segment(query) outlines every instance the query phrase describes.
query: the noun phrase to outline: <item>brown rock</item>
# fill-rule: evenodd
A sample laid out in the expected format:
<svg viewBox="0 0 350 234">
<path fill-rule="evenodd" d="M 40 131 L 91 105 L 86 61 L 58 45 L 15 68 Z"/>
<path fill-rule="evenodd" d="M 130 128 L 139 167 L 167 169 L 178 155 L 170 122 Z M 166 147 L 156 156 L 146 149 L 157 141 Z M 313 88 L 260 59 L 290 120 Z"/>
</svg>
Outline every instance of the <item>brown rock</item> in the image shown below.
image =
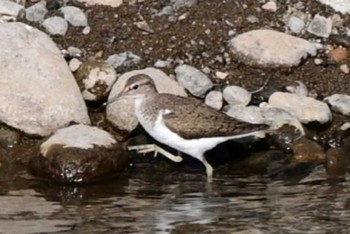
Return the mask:
<svg viewBox="0 0 350 234">
<path fill-rule="evenodd" d="M 293 153 L 294 151 L 293 157 L 296 161 L 301 162 L 321 163 L 325 161 L 325 153 L 323 147 L 314 141 L 308 139 L 304 137 L 301 137 L 301 138 L 294 142 L 293 141 L 292 147 Z"/>
<path fill-rule="evenodd" d="M 347 49 L 343 48 L 336 48 L 331 50 L 330 50 L 328 54 L 329 58 L 338 63 L 339 62 L 340 62 L 344 60 L 349 56 L 349 51 L 348 53 Z"/>
</svg>

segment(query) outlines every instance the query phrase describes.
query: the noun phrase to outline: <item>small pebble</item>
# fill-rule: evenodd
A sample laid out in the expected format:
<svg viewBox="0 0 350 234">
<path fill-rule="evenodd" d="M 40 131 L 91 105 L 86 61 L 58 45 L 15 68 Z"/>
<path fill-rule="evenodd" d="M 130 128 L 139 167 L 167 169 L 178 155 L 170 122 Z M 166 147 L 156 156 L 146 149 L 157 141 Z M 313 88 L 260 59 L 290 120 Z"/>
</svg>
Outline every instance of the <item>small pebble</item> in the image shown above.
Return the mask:
<svg viewBox="0 0 350 234">
<path fill-rule="evenodd" d="M 320 37 L 328 38 L 331 32 L 332 28 L 332 21 L 330 18 L 326 18 L 320 15 L 316 14 L 310 23 L 308 29 L 306 30 L 310 33 Z"/>
<path fill-rule="evenodd" d="M 145 32 L 150 33 L 154 33 L 154 31 L 149 25 L 146 21 L 138 21 L 140 22 L 136 22 L 135 24 L 137 28 Z"/>
<path fill-rule="evenodd" d="M 223 93 L 224 100 L 231 106 L 238 105 L 242 105 L 247 106 L 251 99 L 251 93 L 244 89 L 244 88 L 237 86 L 232 86 L 234 85 L 230 86 L 226 86 L 228 87 L 224 88 Z"/>
<path fill-rule="evenodd" d="M 69 65 L 70 68 L 72 72 L 74 72 L 78 70 L 78 69 L 82 63 L 79 59 L 74 58 L 70 60 Z"/>
<path fill-rule="evenodd" d="M 294 33 L 299 33 L 303 30 L 305 26 L 305 22 L 301 19 L 295 16 L 291 16 L 288 21 L 288 26 L 290 30 Z"/>
<path fill-rule="evenodd" d="M 44 20 L 43 24 L 42 22 L 43 27 L 47 30 L 49 34 L 54 35 L 65 35 L 68 29 L 68 25 L 67 21 L 62 18 L 57 16 L 53 16 Z"/>
<path fill-rule="evenodd" d="M 341 66 L 339 67 L 342 72 L 346 74 L 349 74 L 350 70 L 349 72 L 349 68 L 347 64 L 341 64 L 343 65 L 339 65 Z"/>
<path fill-rule="evenodd" d="M 277 11 L 277 7 L 276 2 L 272 1 L 270 1 L 266 3 L 262 6 L 262 9 L 267 10 L 272 12 L 276 12 Z"/>
<path fill-rule="evenodd" d="M 222 108 L 223 104 L 223 96 L 221 92 L 219 91 L 210 91 L 206 96 L 205 100 L 205 104 L 212 107 L 213 108 L 219 110 Z"/>
<path fill-rule="evenodd" d="M 330 58 L 334 61 L 338 63 L 339 62 L 340 62 L 344 60 L 349 56 L 349 51 L 348 53 L 347 49 L 343 48 L 337 48 L 330 50 L 328 53 L 329 58 Z"/>
<path fill-rule="evenodd" d="M 323 60 L 319 58 L 318 58 L 314 59 L 314 61 L 315 65 L 319 65 L 323 63 Z"/>
<path fill-rule="evenodd" d="M 221 79 L 225 79 L 229 74 L 229 73 L 217 71 L 216 73 L 215 71 L 215 74 L 216 78 Z"/>
</svg>

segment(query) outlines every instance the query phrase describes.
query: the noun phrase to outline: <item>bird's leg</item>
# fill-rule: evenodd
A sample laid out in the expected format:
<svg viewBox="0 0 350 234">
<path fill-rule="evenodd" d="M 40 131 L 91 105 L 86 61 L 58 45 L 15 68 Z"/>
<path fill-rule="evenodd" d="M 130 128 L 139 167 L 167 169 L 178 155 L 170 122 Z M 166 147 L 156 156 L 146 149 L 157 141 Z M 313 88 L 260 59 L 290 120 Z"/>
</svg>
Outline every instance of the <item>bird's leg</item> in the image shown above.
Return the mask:
<svg viewBox="0 0 350 234">
<path fill-rule="evenodd" d="M 144 153 L 154 152 L 154 156 L 156 157 L 158 153 L 159 153 L 171 160 L 175 162 L 180 162 L 184 159 L 180 156 L 176 156 L 168 152 L 155 144 L 143 144 L 145 145 L 129 146 L 127 147 L 129 151 L 130 150 L 136 150 L 138 154 L 139 153 Z"/>
<path fill-rule="evenodd" d="M 205 160 L 204 156 L 202 161 L 206 169 L 207 179 L 208 182 L 212 182 L 213 176 L 213 170 L 212 166 L 208 163 L 206 159 Z"/>
</svg>

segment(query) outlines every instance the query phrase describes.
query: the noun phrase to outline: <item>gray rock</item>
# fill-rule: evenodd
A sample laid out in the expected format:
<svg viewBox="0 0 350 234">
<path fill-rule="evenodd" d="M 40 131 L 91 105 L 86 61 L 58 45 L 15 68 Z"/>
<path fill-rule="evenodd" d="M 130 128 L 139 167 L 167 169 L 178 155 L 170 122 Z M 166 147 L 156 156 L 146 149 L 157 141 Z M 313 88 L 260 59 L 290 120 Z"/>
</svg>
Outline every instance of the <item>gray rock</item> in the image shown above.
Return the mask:
<svg viewBox="0 0 350 234">
<path fill-rule="evenodd" d="M 65 35 L 68 29 L 68 25 L 67 21 L 62 18 L 57 16 L 53 16 L 44 20 L 42 24 L 49 34 L 54 35 Z"/>
<path fill-rule="evenodd" d="M 235 118 L 243 121 L 246 122 L 254 124 L 263 124 L 265 123 L 265 119 L 262 115 L 259 107 L 255 106 L 236 105 L 234 106 L 230 106 L 230 107 L 226 113 L 228 115 Z"/>
<path fill-rule="evenodd" d="M 316 55 L 316 49 L 315 45 L 303 39 L 279 32 L 271 30 L 262 29 L 260 30 L 254 30 L 239 35 L 231 39 L 229 43 L 232 49 L 232 51 L 236 56 L 246 64 L 269 67 L 290 67 L 298 65 L 300 63 L 301 59 L 307 57 L 308 54 L 312 55 Z"/>
<path fill-rule="evenodd" d="M 316 121 L 322 124 L 326 123 L 332 120 L 332 115 L 330 110 L 327 104 L 310 97 L 307 97 L 294 94 L 278 92 L 274 92 L 269 98 L 269 106 L 275 107 L 283 109 L 294 115 L 301 123 L 308 123 Z"/>
<path fill-rule="evenodd" d="M 117 76 L 116 72 L 113 67 L 109 64 L 103 61 L 89 60 L 90 61 L 83 62 L 75 74 L 75 77 L 81 90 L 84 99 L 90 101 L 99 101 L 106 98 L 113 85 L 116 80 Z"/>
<path fill-rule="evenodd" d="M 317 36 L 322 37 L 328 38 L 331 32 L 332 28 L 332 21 L 330 18 L 326 18 L 317 14 L 314 17 L 310 23 L 307 29 L 308 32 Z"/>
<path fill-rule="evenodd" d="M 26 9 L 26 14 L 25 16 L 28 21 L 35 22 L 40 22 L 44 20 L 44 16 L 46 15 L 48 11 L 46 7 L 46 2 L 42 1 L 39 2 L 31 6 Z"/>
<path fill-rule="evenodd" d="M 141 62 L 141 58 L 133 53 L 129 51 L 109 56 L 106 62 L 113 66 L 116 69 L 122 67 L 128 67 L 139 64 Z"/>
<path fill-rule="evenodd" d="M 327 5 L 331 7 L 336 11 L 340 12 L 344 14 L 350 14 L 350 1 L 346 0 L 317 0 L 323 4 Z"/>
<path fill-rule="evenodd" d="M 88 25 L 87 17 L 86 16 L 84 12 L 79 8 L 72 6 L 67 6 L 60 8 L 60 10 L 64 15 L 64 19 L 68 21 L 71 25 L 78 27 L 84 27 Z"/>
<path fill-rule="evenodd" d="M 2 85 L 0 85 L 0 121 L 8 125 L 27 133 L 44 136 L 48 135 L 57 129 L 66 126 L 72 121 L 86 124 L 90 123 L 86 107 L 77 84 L 65 60 L 54 42 L 44 33 L 30 26 L 20 23 L 2 23 L 0 26 L 0 64 L 6 64 L 6 66 L 0 66 L 0 81 Z"/>
<path fill-rule="evenodd" d="M 286 86 L 286 90 L 290 92 L 290 93 L 294 93 L 298 95 L 304 96 L 308 96 L 308 90 L 305 84 L 300 81 L 295 81 L 295 84 L 294 85 L 290 85 Z"/>
<path fill-rule="evenodd" d="M 324 101 L 330 105 L 332 110 L 340 113 L 347 116 L 350 116 L 350 97 L 349 95 L 341 94 L 334 94 L 330 96 L 325 98 Z"/>
<path fill-rule="evenodd" d="M 198 0 L 171 0 L 171 4 L 172 4 L 174 9 L 177 10 L 183 7 L 191 7 L 197 4 L 198 2 Z"/>
<path fill-rule="evenodd" d="M 202 97 L 207 91 L 213 87 L 213 84 L 211 80 L 203 73 L 199 70 L 191 66 L 187 65 L 179 65 L 175 70 L 176 76 L 179 83 L 181 85 L 186 89 L 193 95 L 197 97 Z"/>
<path fill-rule="evenodd" d="M 134 100 L 131 98 L 125 97 L 121 99 L 115 99 L 125 86 L 125 82 L 132 76 L 138 74 L 145 74 L 151 77 L 155 83 L 157 90 L 161 93 L 169 93 L 182 96 L 187 96 L 185 90 L 174 80 L 169 77 L 162 71 L 154 68 L 148 68 L 141 70 L 135 70 L 124 74 L 118 78 L 116 82 L 113 86 L 108 99 L 108 102 L 114 101 L 107 106 L 107 119 L 115 126 L 119 129 L 124 130 L 129 132 L 136 128 L 138 122 L 134 110 Z"/>
<path fill-rule="evenodd" d="M 123 0 L 79 0 L 79 2 L 83 2 L 86 3 L 86 4 L 91 6 L 96 5 L 105 5 L 113 7 L 117 7 L 121 5 L 123 2 Z"/>
<path fill-rule="evenodd" d="M 293 33 L 297 33 L 297 34 L 301 32 L 303 31 L 301 30 L 303 30 L 305 26 L 305 22 L 301 19 L 295 16 L 291 16 L 288 21 L 288 27 Z"/>
<path fill-rule="evenodd" d="M 254 30 L 239 35 L 230 40 L 229 43 L 233 53 L 246 64 L 268 67 L 290 67 L 298 65 L 301 61 L 301 59 L 306 58 L 309 54 L 313 56 L 316 55 L 316 49 L 315 45 L 303 39 L 299 38 L 283 33 L 271 30 L 264 30 Z"/>
<path fill-rule="evenodd" d="M 149 25 L 146 21 L 138 21 L 140 22 L 135 22 L 136 27 L 141 30 L 147 33 L 154 33 L 154 31 Z"/>
<path fill-rule="evenodd" d="M 36 176 L 53 181 L 63 183 L 90 183 L 105 179 L 112 176 L 116 173 L 125 169 L 128 163 L 128 158 L 125 152 L 111 134 L 95 127 L 83 125 L 74 125 L 69 127 L 58 130 L 40 146 L 40 154 L 30 160 L 29 165 L 29 171 Z"/>
<path fill-rule="evenodd" d="M 266 103 L 261 103 L 259 107 L 260 107 L 260 109 L 261 113 L 265 120 L 265 124 L 270 125 L 271 130 L 272 129 L 278 129 L 287 124 L 293 126 L 298 129 L 301 134 L 304 135 L 305 133 L 304 129 L 302 125 L 298 119 L 293 115 L 284 109 L 273 107 Z"/>
<path fill-rule="evenodd" d="M 162 68 L 169 67 L 171 63 L 170 61 L 158 60 L 157 60 L 154 65 L 154 67 L 158 68 Z"/>
<path fill-rule="evenodd" d="M 15 18 L 20 15 L 23 14 L 23 15 L 25 14 L 25 10 L 24 7 L 19 4 L 15 3 L 11 1 L 5 0 L 1 0 L 0 3 L 0 17 L 3 16 L 11 16 Z"/>
<path fill-rule="evenodd" d="M 72 72 L 73 72 L 77 71 L 79 67 L 80 67 L 82 63 L 79 59 L 74 58 L 69 61 L 69 66 Z"/>
<path fill-rule="evenodd" d="M 226 102 L 230 105 L 232 106 L 237 105 L 241 105 L 246 106 L 251 100 L 251 93 L 241 87 L 231 85 L 224 88 L 223 93 L 223 97 Z"/>
<path fill-rule="evenodd" d="M 254 15 L 250 15 L 246 18 L 249 23 L 258 23 L 259 21 L 259 19 Z"/>
<path fill-rule="evenodd" d="M 206 95 L 205 100 L 205 104 L 212 107 L 213 108 L 219 110 L 222 108 L 223 104 L 223 96 L 221 92 L 219 91 L 211 91 Z"/>
</svg>

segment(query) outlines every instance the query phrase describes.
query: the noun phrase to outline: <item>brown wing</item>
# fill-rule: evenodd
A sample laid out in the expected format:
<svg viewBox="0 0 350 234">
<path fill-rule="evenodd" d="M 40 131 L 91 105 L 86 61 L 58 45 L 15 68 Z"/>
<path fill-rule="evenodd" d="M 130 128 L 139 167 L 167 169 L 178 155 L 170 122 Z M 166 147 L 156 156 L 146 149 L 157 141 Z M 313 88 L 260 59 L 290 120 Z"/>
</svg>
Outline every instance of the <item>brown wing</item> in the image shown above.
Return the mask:
<svg viewBox="0 0 350 234">
<path fill-rule="evenodd" d="M 177 96 L 162 94 L 157 103 L 162 103 L 162 106 L 171 111 L 171 113 L 164 115 L 164 121 L 166 126 L 172 131 L 177 133 L 187 139 L 202 137 L 229 136 L 244 134 L 264 129 L 268 129 L 268 125 L 257 125 L 244 122 L 231 117 L 204 104 L 198 100 Z"/>
</svg>

